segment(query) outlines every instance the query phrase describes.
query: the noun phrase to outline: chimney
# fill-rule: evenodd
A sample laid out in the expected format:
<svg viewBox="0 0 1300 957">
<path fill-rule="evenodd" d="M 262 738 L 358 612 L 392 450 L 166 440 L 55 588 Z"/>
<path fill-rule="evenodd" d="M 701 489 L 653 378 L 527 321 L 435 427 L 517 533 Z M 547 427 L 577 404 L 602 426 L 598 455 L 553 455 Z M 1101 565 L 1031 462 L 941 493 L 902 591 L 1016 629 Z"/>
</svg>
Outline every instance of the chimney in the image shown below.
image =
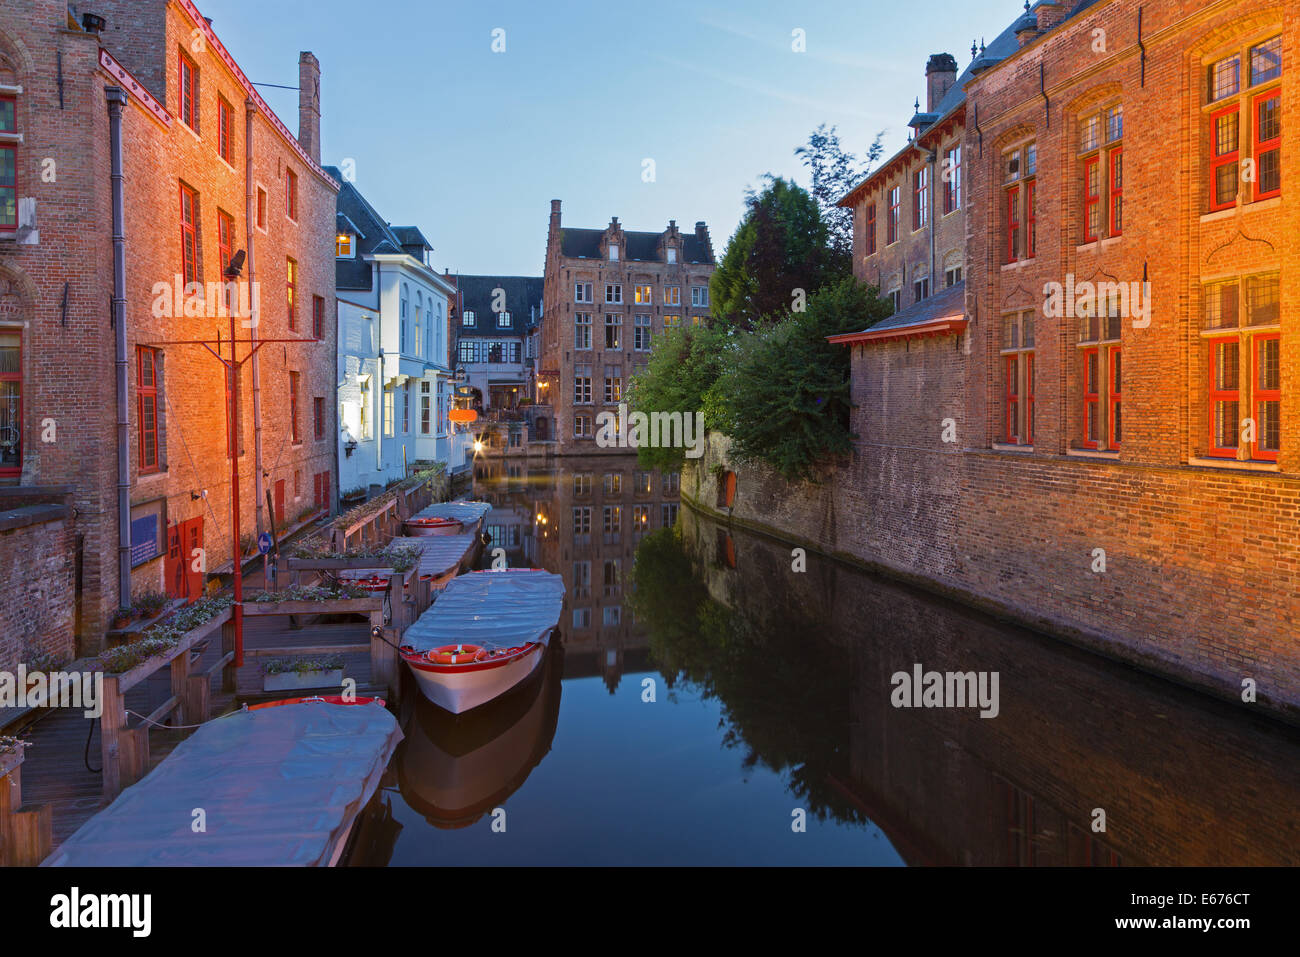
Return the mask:
<svg viewBox="0 0 1300 957">
<path fill-rule="evenodd" d="M 1036 13 L 1039 32 L 1044 32 L 1060 24 L 1066 17 L 1066 5 L 1056 0 L 1043 0 L 1034 11 Z"/>
<path fill-rule="evenodd" d="M 321 159 L 320 144 L 320 69 L 318 59 L 309 51 L 300 52 L 299 71 L 299 123 L 298 140 L 310 157 L 319 164 Z"/>
<path fill-rule="evenodd" d="M 927 113 L 935 113 L 939 103 L 954 84 L 958 73 L 956 60 L 952 55 L 945 53 L 931 55 L 926 67 L 927 89 Z"/>
<path fill-rule="evenodd" d="M 551 204 L 550 221 L 549 230 L 551 234 L 555 234 L 559 232 L 561 223 L 561 200 L 557 199 L 552 199 Z"/>
<path fill-rule="evenodd" d="M 695 235 L 697 240 L 701 245 L 705 257 L 702 261 L 713 263 L 714 259 L 709 231 L 704 221 L 697 221 L 695 225 Z"/>
</svg>

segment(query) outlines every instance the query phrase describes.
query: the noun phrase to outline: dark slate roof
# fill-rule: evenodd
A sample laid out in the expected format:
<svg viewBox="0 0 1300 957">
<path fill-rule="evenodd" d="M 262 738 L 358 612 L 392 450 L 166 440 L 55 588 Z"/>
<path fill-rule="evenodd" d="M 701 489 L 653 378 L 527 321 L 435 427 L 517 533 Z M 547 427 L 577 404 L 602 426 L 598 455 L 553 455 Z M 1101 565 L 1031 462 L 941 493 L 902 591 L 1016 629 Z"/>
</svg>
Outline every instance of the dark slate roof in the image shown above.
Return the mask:
<svg viewBox="0 0 1300 957">
<path fill-rule="evenodd" d="M 866 331 L 873 332 L 922 324 L 939 319 L 964 315 L 964 280 L 958 283 L 907 307 L 869 327 Z"/>
<path fill-rule="evenodd" d="M 600 242 L 605 233 L 604 229 L 561 228 L 561 255 L 567 257 L 601 258 Z M 652 262 L 665 262 L 664 257 L 658 253 L 658 245 L 664 233 L 623 230 L 626 248 L 621 257 L 629 261 Z M 687 263 L 710 263 L 714 262 L 710 246 L 694 233 L 682 230 L 680 234 L 683 243 L 681 261 Z"/>
<path fill-rule="evenodd" d="M 1044 0 L 1040 0 L 1027 12 L 1023 12 L 973 59 L 960 74 L 933 111 L 935 123 L 965 106 L 965 84 L 975 75 L 996 65 L 1020 49 L 1020 43 L 1015 31 L 1025 18 L 1036 17 L 1035 12 Z M 881 171 L 885 169 L 899 157 L 914 147 L 911 142 L 879 165 L 846 193 L 844 199 L 852 195 Z M 1084 10 L 1094 5 L 1100 0 L 1079 0 L 1058 25 L 1048 32 L 1058 29 Z"/>
<path fill-rule="evenodd" d="M 461 275 L 455 277 L 463 310 L 475 312 L 476 326 L 467 328 L 460 323 L 458 312 L 455 330 L 460 337 L 496 337 L 525 335 L 530 327 L 530 317 L 534 325 L 541 317 L 544 286 L 543 277 L 497 276 L 475 276 Z M 491 312 L 493 292 L 497 287 L 504 291 L 505 311 L 511 314 L 511 324 L 508 328 L 498 327 L 496 315 Z"/>
<path fill-rule="evenodd" d="M 371 264 L 364 260 L 364 256 L 372 254 L 409 254 L 422 261 L 424 248 L 431 248 L 417 227 L 392 227 L 342 174 L 338 167 L 328 166 L 324 170 L 341 185 L 337 198 L 336 219 L 341 229 L 346 221 L 356 233 L 356 259 L 336 259 L 336 285 L 339 290 L 371 290 L 373 281 Z"/>
</svg>

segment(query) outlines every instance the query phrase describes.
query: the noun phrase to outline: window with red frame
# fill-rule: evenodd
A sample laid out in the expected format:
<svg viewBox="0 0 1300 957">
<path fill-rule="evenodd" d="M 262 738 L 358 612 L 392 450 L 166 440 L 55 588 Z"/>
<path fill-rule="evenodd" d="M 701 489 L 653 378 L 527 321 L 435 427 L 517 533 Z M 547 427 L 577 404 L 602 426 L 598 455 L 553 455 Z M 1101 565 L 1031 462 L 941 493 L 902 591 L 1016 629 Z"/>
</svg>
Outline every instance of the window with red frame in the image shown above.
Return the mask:
<svg viewBox="0 0 1300 957">
<path fill-rule="evenodd" d="M 267 228 L 267 194 L 265 189 L 259 186 L 256 191 L 256 223 L 258 228 L 264 230 Z"/>
<path fill-rule="evenodd" d="M 1235 104 L 1212 115 L 1210 121 L 1212 143 L 1210 165 L 1211 198 L 1210 207 L 1212 211 L 1230 207 L 1235 203 L 1238 192 L 1240 150 L 1239 109 Z"/>
<path fill-rule="evenodd" d="M 221 210 L 217 210 L 219 267 L 223 275 L 233 256 L 234 221 L 231 215 Z"/>
<path fill-rule="evenodd" d="M 198 84 L 198 71 L 193 61 L 182 51 L 179 55 L 179 81 L 178 88 L 179 94 L 180 120 L 196 133 L 199 129 Z"/>
<path fill-rule="evenodd" d="M 199 281 L 198 208 L 198 193 L 181 183 L 180 190 L 180 226 L 182 249 L 182 273 L 186 284 Z"/>
<path fill-rule="evenodd" d="M 18 135 L 17 118 L 17 101 L 15 96 L 0 95 L 0 134 L 6 137 L 0 143 L 0 232 L 17 231 L 17 192 L 18 144 L 14 141 Z"/>
<path fill-rule="evenodd" d="M 1036 228 L 1033 206 L 1035 192 L 1036 162 L 1036 143 L 1026 143 L 1006 151 L 1002 158 L 1004 189 L 1003 210 L 1005 234 L 1004 241 L 1004 263 L 1009 264 L 1024 259 L 1032 258 L 1035 250 L 1035 242 L 1028 230 Z"/>
<path fill-rule="evenodd" d="M 1118 451 L 1122 434 L 1120 416 L 1122 410 L 1120 389 L 1122 370 L 1120 355 L 1122 326 L 1121 301 L 1118 295 L 1112 295 L 1095 306 L 1083 302 L 1078 305 L 1079 329 L 1078 339 L 1080 363 L 1079 372 L 1082 413 L 1081 429 L 1076 444 L 1085 449 Z"/>
<path fill-rule="evenodd" d="M 1264 274 L 1210 284 L 1204 288 L 1204 311 L 1203 334 L 1207 341 L 1208 454 L 1215 457 L 1269 461 L 1276 461 L 1281 441 L 1280 312 L 1280 283 L 1278 274 Z"/>
<path fill-rule="evenodd" d="M 298 269 L 298 264 L 291 258 L 287 258 L 286 286 L 288 330 L 296 331 L 296 292 Z"/>
<path fill-rule="evenodd" d="M 1109 389 L 1109 444 L 1112 449 L 1120 449 L 1122 442 L 1122 348 L 1116 345 L 1110 352 L 1108 383 Z"/>
<path fill-rule="evenodd" d="M 314 438 L 318 440 L 325 438 L 325 418 L 324 397 L 313 397 L 313 410 Z"/>
<path fill-rule="evenodd" d="M 887 245 L 894 243 L 898 240 L 900 217 L 901 195 L 901 187 L 896 186 L 888 191 L 887 230 Z"/>
<path fill-rule="evenodd" d="M 220 157 L 228 163 L 232 163 L 231 127 L 232 109 L 229 103 L 222 97 L 218 97 L 218 152 Z"/>
<path fill-rule="evenodd" d="M 330 486 L 330 473 L 326 471 L 314 475 L 313 488 L 313 504 L 319 507 L 329 508 Z"/>
<path fill-rule="evenodd" d="M 1214 456 L 1236 458 L 1239 447 L 1240 409 L 1240 341 L 1235 337 L 1209 340 L 1209 366 L 1210 454 Z"/>
<path fill-rule="evenodd" d="M 1006 262 L 1011 263 L 1019 260 L 1020 238 L 1020 223 L 1019 219 L 1020 199 L 1020 186 L 1014 186 L 1006 189 Z"/>
<path fill-rule="evenodd" d="M 1122 157 L 1123 113 L 1121 104 L 1114 104 L 1081 118 L 1079 150 L 1083 183 L 1083 205 L 1082 242 L 1089 243 L 1120 235 L 1122 218 Z"/>
<path fill-rule="evenodd" d="M 321 340 L 323 337 L 325 301 L 323 297 L 319 296 L 313 296 L 313 308 L 312 333 L 314 339 Z"/>
<path fill-rule="evenodd" d="M 298 179 L 297 174 L 290 170 L 286 170 L 286 214 L 289 219 L 296 221 L 297 217 Z"/>
<path fill-rule="evenodd" d="M 1003 316 L 1002 365 L 1003 419 L 1001 432 L 1005 443 L 1020 445 L 1032 445 L 1034 410 L 1034 312 L 1024 312 Z"/>
<path fill-rule="evenodd" d="M 943 179 L 944 183 L 944 214 L 950 213 L 955 211 L 961 207 L 961 191 L 962 187 L 961 178 L 962 171 L 961 146 L 957 144 L 945 152 Z"/>
<path fill-rule="evenodd" d="M 866 256 L 874 255 L 877 250 L 876 223 L 876 208 L 874 203 L 869 203 L 865 209 L 865 221 L 864 230 L 865 252 Z"/>
<path fill-rule="evenodd" d="M 1256 165 L 1254 199 L 1259 200 L 1281 195 L 1280 165 L 1281 121 L 1282 112 L 1280 90 L 1274 90 L 1255 98 L 1254 105 L 1253 153 Z"/>
<path fill-rule="evenodd" d="M 927 225 L 929 218 L 929 166 L 923 166 L 913 174 L 913 229 L 919 229 Z"/>
<path fill-rule="evenodd" d="M 158 387 L 158 350 L 147 347 L 137 347 L 138 370 L 137 387 L 139 439 L 139 471 L 144 472 L 154 472 L 159 470 Z"/>
<path fill-rule="evenodd" d="M 292 371 L 289 374 L 290 425 L 290 435 L 292 444 L 297 444 L 301 441 L 298 426 L 298 397 L 300 373 Z"/>
<path fill-rule="evenodd" d="M 1253 202 L 1278 196 L 1281 192 L 1281 132 L 1282 110 L 1280 87 L 1283 69 L 1281 36 L 1277 36 L 1213 60 L 1207 67 L 1205 105 L 1208 127 L 1205 135 L 1208 172 L 1208 207 L 1212 211 L 1230 208 L 1239 200 Z M 1241 182 L 1252 184 L 1242 191 Z M 1249 65 L 1243 77 L 1243 63 Z"/>
<path fill-rule="evenodd" d="M 1025 232 L 1026 258 L 1034 258 L 1036 251 L 1036 215 L 1035 211 L 1036 179 L 1031 178 L 1025 182 L 1025 215 L 1026 219 Z"/>
<path fill-rule="evenodd" d="M 20 329 L 0 329 L 0 475 L 20 474 L 22 458 L 23 416 L 22 338 Z"/>
</svg>

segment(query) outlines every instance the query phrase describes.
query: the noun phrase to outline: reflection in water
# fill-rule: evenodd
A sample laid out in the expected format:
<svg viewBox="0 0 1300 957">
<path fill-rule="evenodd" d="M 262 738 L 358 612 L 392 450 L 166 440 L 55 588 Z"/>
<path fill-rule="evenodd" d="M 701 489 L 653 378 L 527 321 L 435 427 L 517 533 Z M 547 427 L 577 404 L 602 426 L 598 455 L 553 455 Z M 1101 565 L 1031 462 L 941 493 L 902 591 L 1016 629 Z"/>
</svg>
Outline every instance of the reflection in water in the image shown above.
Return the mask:
<svg viewBox="0 0 1300 957">
<path fill-rule="evenodd" d="M 370 846 L 351 855 L 353 863 L 435 864 L 460 863 L 816 863 L 1017 865 L 1248 864 L 1300 862 L 1300 740 L 1295 731 L 955 605 L 812 555 L 796 573 L 789 546 L 708 520 L 676 503 L 676 478 L 639 470 L 633 457 L 562 458 L 560 467 L 498 460 L 482 465 L 474 494 L 494 503 L 487 529 L 511 566 L 545 567 L 566 580 L 566 610 L 543 676 L 515 694 L 457 720 L 422 701 L 406 703 L 406 742 L 395 760 L 391 782 L 374 804 Z M 976 709 L 891 707 L 892 674 L 924 670 L 999 672 L 999 715 L 983 720 Z M 498 806 L 509 811 L 508 831 L 491 830 Z M 807 813 L 806 833 L 790 826 L 799 811 Z"/>
<path fill-rule="evenodd" d="M 398 784 L 404 801 L 437 828 L 468 827 L 519 788 L 549 751 L 555 733 L 561 694 L 563 647 L 557 640 L 549 647 L 541 669 L 492 704 L 456 716 L 418 695 L 410 718 L 404 725 L 406 736 L 394 759 Z"/>
<path fill-rule="evenodd" d="M 790 546 L 731 528 L 732 549 L 719 548 L 718 524 L 683 510 L 682 536 L 712 603 L 762 633 L 822 637 L 847 655 L 845 680 L 822 689 L 835 697 L 846 687 L 847 718 L 835 736 L 849 754 L 849 776 L 836 782 L 887 834 L 909 863 L 989 865 L 1300 864 L 1300 735 L 1293 729 L 917 591 L 876 580 L 849 567 L 810 554 L 806 573 L 792 573 Z M 927 670 L 1000 673 L 1000 715 L 986 720 L 973 708 L 896 709 L 890 704 L 891 676 L 919 664 Z M 709 609 L 696 615 L 702 622 L 721 612 Z M 1105 831 L 1093 830 L 1104 814 Z M 807 724 L 797 711 L 790 720 Z"/>
</svg>

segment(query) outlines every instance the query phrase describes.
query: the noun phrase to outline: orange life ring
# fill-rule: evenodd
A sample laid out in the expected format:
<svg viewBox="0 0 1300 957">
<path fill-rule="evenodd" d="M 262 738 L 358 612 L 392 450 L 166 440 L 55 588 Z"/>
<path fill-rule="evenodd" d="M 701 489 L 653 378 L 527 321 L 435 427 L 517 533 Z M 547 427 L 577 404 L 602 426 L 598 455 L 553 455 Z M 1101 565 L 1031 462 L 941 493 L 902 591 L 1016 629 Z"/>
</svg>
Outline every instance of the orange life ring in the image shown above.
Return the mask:
<svg viewBox="0 0 1300 957">
<path fill-rule="evenodd" d="M 487 656 L 487 651 L 483 647 L 469 644 L 459 644 L 441 646 L 428 652 L 427 656 L 434 664 L 463 664 L 481 660 Z"/>
</svg>

